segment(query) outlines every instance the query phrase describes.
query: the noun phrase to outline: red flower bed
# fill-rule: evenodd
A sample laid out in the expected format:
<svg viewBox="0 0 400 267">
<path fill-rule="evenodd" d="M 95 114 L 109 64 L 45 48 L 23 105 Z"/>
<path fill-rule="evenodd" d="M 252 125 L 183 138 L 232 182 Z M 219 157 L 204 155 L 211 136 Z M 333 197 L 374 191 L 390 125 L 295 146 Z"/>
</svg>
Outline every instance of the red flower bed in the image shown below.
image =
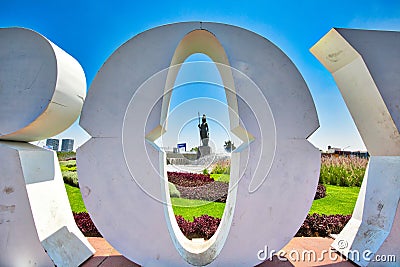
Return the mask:
<svg viewBox="0 0 400 267">
<path fill-rule="evenodd" d="M 203 215 L 199 217 L 195 217 L 193 222 L 186 221 L 181 215 L 175 215 L 176 219 L 179 226 L 182 232 L 188 239 L 197 238 L 204 238 L 205 240 L 209 239 L 213 236 L 217 229 L 219 225 L 221 220 L 207 215 Z"/>
<path fill-rule="evenodd" d="M 325 215 L 313 214 L 307 216 L 305 220 L 295 236 L 312 237 L 325 237 L 331 234 L 338 234 L 345 226 L 350 219 L 352 215 Z M 179 215 L 175 215 L 178 224 L 183 234 L 189 239 L 196 238 L 203 238 L 207 240 L 213 236 L 219 226 L 221 219 L 205 215 L 195 218 L 193 222 L 189 222 Z M 101 237 L 101 235 L 96 228 L 88 214 L 89 213 L 74 213 L 74 218 L 78 227 L 85 236 L 96 237 Z"/>
<path fill-rule="evenodd" d="M 314 195 L 314 200 L 324 198 L 326 195 L 326 187 L 322 184 L 318 184 L 315 196 Z"/>
<path fill-rule="evenodd" d="M 202 174 L 189 173 L 173 172 L 167 172 L 169 182 L 170 182 L 176 185 L 184 187 L 196 187 L 204 185 L 210 183 L 215 181 L 208 175 Z"/>
<path fill-rule="evenodd" d="M 352 215 L 321 215 L 315 213 L 307 216 L 301 227 L 297 232 L 296 236 L 312 237 L 318 236 L 323 237 L 329 236 L 331 234 L 337 234 L 341 232 L 341 231 L 350 219 Z"/>
<path fill-rule="evenodd" d="M 84 212 L 80 213 L 73 213 L 74 218 L 77 225 L 81 232 L 87 237 L 102 237 L 101 235 L 92 221 L 88 213 Z"/>
</svg>

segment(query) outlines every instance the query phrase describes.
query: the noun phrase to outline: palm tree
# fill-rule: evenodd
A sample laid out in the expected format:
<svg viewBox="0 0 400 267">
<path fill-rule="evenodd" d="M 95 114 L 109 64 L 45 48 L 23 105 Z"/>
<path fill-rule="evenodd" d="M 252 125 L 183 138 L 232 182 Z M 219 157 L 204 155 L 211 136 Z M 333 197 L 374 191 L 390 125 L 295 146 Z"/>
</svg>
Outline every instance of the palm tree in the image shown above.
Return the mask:
<svg viewBox="0 0 400 267">
<path fill-rule="evenodd" d="M 230 141 L 232 140 L 227 140 L 229 141 L 225 141 L 224 149 L 229 153 L 233 151 L 235 148 L 236 150 L 236 148 L 233 142 Z"/>
</svg>

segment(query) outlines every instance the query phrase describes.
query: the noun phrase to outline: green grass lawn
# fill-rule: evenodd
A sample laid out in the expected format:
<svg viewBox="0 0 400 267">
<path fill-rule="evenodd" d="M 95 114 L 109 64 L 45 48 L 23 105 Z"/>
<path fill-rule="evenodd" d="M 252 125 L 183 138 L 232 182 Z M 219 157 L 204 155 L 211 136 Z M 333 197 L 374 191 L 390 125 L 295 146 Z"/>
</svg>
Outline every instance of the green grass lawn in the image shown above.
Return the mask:
<svg viewBox="0 0 400 267">
<path fill-rule="evenodd" d="M 330 215 L 337 214 L 347 215 L 352 214 L 357 198 L 360 188 L 358 187 L 345 187 L 329 185 L 325 185 L 327 190 L 327 193 L 325 198 L 314 200 L 311 208 L 308 214 L 312 214 L 314 213 Z"/>
<path fill-rule="evenodd" d="M 200 200 L 196 200 L 177 198 L 171 198 L 172 203 L 175 216 L 176 215 L 180 215 L 186 219 L 186 220 L 193 221 L 193 217 L 199 217 L 206 214 L 215 218 L 221 218 L 223 214 L 225 206 L 225 203 L 213 202 L 206 201 Z"/>
<path fill-rule="evenodd" d="M 67 184 L 64 184 L 66 189 L 69 200 L 71 207 L 72 211 L 77 213 L 82 212 L 87 212 L 86 208 L 85 208 L 81 194 L 79 188 L 74 187 Z"/>
<path fill-rule="evenodd" d="M 216 181 L 225 182 L 229 182 L 230 180 L 230 175 L 228 174 L 211 174 L 210 177 L 212 178 Z"/>
<path fill-rule="evenodd" d="M 345 187 L 326 185 L 327 190 L 327 194 L 325 198 L 314 201 L 309 212 L 310 214 L 314 213 L 330 215 L 333 214 L 340 214 L 347 215 L 352 213 L 360 188 L 358 187 Z M 174 214 L 183 216 L 187 220 L 193 221 L 193 217 L 198 217 L 205 214 L 217 218 L 221 218 L 225 207 L 225 203 L 211 202 L 200 200 L 193 200 L 177 198 L 171 198 L 173 206 Z M 86 210 L 79 189 L 75 187 L 65 184 L 65 188 L 66 188 L 71 207 L 74 212 L 86 212 Z"/>
</svg>

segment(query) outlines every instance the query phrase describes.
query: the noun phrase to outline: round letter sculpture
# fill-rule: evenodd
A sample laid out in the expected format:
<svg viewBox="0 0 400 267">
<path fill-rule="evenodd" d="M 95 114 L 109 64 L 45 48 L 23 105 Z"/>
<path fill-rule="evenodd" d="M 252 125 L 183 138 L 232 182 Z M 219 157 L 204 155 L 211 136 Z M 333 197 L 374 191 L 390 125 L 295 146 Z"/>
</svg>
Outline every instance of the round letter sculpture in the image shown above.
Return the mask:
<svg viewBox="0 0 400 267">
<path fill-rule="evenodd" d="M 306 140 L 319 126 L 315 106 L 304 80 L 294 65 L 282 51 L 266 39 L 245 29 L 223 24 L 190 22 L 161 26 L 139 34 L 120 47 L 101 68 L 91 86 L 81 116 L 80 125 L 93 137 L 79 149 L 77 155 L 79 179 L 85 205 L 103 236 L 123 255 L 141 265 L 177 266 L 182 265 L 236 265 L 248 266 L 258 264 L 257 252 L 267 246 L 278 251 L 292 238 L 303 221 L 311 205 L 319 177 L 320 152 Z M 165 132 L 171 91 L 181 65 L 192 53 L 205 53 L 215 62 L 221 75 L 230 111 L 230 129 L 244 142 L 232 153 L 229 192 L 223 217 L 215 235 L 209 240 L 198 242 L 187 239 L 180 231 L 172 211 L 165 168 L 165 153 L 153 142 Z"/>
</svg>

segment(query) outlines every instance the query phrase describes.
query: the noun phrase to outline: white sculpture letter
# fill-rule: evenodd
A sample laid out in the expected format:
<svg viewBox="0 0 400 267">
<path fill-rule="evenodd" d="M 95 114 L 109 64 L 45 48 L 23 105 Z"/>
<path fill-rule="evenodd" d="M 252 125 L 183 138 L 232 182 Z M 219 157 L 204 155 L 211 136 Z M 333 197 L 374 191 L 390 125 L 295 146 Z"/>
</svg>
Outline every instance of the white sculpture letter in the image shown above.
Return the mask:
<svg viewBox="0 0 400 267">
<path fill-rule="evenodd" d="M 56 153 L 27 143 L 29 141 L 40 140 L 57 134 L 69 127 L 76 119 L 80 113 L 86 93 L 86 83 L 84 73 L 78 62 L 44 37 L 30 30 L 18 28 L 0 29 L 0 230 L 0 266 L 77 266 L 91 256 L 94 250 L 75 224 L 65 189 Z"/>
<path fill-rule="evenodd" d="M 77 155 L 80 184 L 86 207 L 102 235 L 119 251 L 125 256 L 141 265 L 175 266 L 191 264 L 240 265 L 247 266 L 259 264 L 256 253 L 267 245 L 271 249 L 279 250 L 292 238 L 303 221 L 311 205 L 318 180 L 320 163 L 320 152 L 306 140 L 319 126 L 314 104 L 305 82 L 296 68 L 284 53 L 263 37 L 241 28 L 217 23 L 201 23 L 190 22 L 162 26 L 147 31 L 134 37 L 118 49 L 101 68 L 91 86 L 82 113 L 80 124 L 93 138 L 80 148 Z M 180 232 L 171 209 L 164 169 L 165 154 L 152 142 L 166 130 L 166 118 L 171 90 L 181 63 L 193 53 L 205 53 L 216 63 L 222 78 L 230 110 L 230 128 L 244 142 L 232 155 L 232 164 L 230 189 L 224 215 L 217 233 L 210 240 L 198 243 L 189 240 Z"/>
<path fill-rule="evenodd" d="M 394 255 L 400 259 L 400 211 L 399 207 L 400 189 L 400 88 L 400 32 L 392 32 L 340 29 L 332 29 L 310 50 L 326 68 L 332 73 L 363 140 L 371 156 L 353 214 L 352 218 L 332 245 L 336 249 L 362 267 L 370 263 L 365 257 L 355 257 L 351 251 L 357 251 L 361 252 L 368 250 L 377 255 Z M 396 262 L 384 264 L 398 266 Z"/>
</svg>

